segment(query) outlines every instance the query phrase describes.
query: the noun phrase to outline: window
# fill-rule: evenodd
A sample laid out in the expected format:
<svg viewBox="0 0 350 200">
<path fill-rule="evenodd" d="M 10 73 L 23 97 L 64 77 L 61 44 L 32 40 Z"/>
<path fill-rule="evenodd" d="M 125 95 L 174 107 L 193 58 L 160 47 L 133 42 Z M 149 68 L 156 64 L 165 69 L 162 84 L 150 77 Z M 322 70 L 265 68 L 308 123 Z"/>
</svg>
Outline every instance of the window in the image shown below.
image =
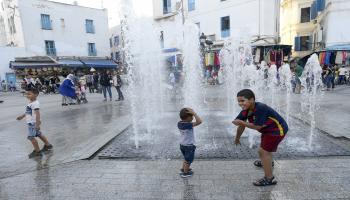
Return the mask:
<svg viewBox="0 0 350 200">
<path fill-rule="evenodd" d="M 61 27 L 64 28 L 65 26 L 65 20 L 62 18 L 60 19 L 61 23 Z"/>
<path fill-rule="evenodd" d="M 230 17 L 228 16 L 224 17 L 222 17 L 221 20 L 221 36 L 222 38 L 229 37 L 230 35 Z"/>
<path fill-rule="evenodd" d="M 160 36 L 161 48 L 164 49 L 164 31 L 161 31 L 160 34 Z"/>
<path fill-rule="evenodd" d="M 55 45 L 54 41 L 50 41 L 46 40 L 45 43 L 46 50 L 46 54 L 50 56 L 56 56 L 56 52 Z"/>
<path fill-rule="evenodd" d="M 171 12 L 171 0 L 163 0 L 163 14 L 167 14 Z"/>
<path fill-rule="evenodd" d="M 86 27 L 86 33 L 95 33 L 94 24 L 93 25 L 93 20 L 86 19 L 86 25 L 85 23 Z"/>
<path fill-rule="evenodd" d="M 45 14 L 41 14 L 41 21 L 42 29 L 47 30 L 52 30 L 52 26 L 50 18 L 50 15 Z"/>
<path fill-rule="evenodd" d="M 200 22 L 198 22 L 194 24 L 198 25 L 197 26 L 200 31 Z"/>
<path fill-rule="evenodd" d="M 88 43 L 88 56 L 97 56 L 96 50 L 95 43 Z"/>
<path fill-rule="evenodd" d="M 188 11 L 192 11 L 195 10 L 195 0 L 188 0 Z"/>
<path fill-rule="evenodd" d="M 119 46 L 119 36 L 115 36 L 114 39 L 114 46 Z"/>
<path fill-rule="evenodd" d="M 313 42 L 312 36 L 301 36 L 299 37 L 295 37 L 295 45 L 294 50 L 297 51 L 307 51 L 312 50 Z"/>
<path fill-rule="evenodd" d="M 308 8 L 301 8 L 301 23 L 305 23 L 310 22 L 310 7 L 306 7 Z"/>
<path fill-rule="evenodd" d="M 109 39 L 110 45 L 110 47 L 114 47 L 113 46 L 112 38 Z"/>
</svg>

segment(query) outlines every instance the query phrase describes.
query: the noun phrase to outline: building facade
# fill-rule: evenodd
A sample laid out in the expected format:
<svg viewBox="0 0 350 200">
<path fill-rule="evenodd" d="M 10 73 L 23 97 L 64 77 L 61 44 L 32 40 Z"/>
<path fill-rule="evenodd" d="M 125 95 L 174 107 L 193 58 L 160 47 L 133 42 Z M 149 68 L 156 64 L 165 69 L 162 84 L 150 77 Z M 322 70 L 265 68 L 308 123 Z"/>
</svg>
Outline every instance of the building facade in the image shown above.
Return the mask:
<svg viewBox="0 0 350 200">
<path fill-rule="evenodd" d="M 245 34 L 250 36 L 252 40 L 264 39 L 267 43 L 274 44 L 278 44 L 279 26 L 279 14 L 280 0 L 181 0 L 153 0 L 154 19 L 159 24 L 161 31 L 161 37 L 165 49 L 176 47 L 176 37 L 173 35 L 179 25 L 175 23 L 181 23 L 188 20 L 198 25 L 201 33 L 203 33 L 216 44 L 222 45 L 224 41 L 232 36 Z"/>
<path fill-rule="evenodd" d="M 350 11 L 350 1 L 342 0 L 284 0 L 281 4 L 281 43 L 293 45 L 293 57 L 303 57 L 315 51 L 321 51 L 335 45 L 343 45 L 350 44 L 350 30 L 344 26 L 349 23 Z"/>
<path fill-rule="evenodd" d="M 121 30 L 121 26 L 120 25 L 110 28 L 109 35 L 110 55 L 111 58 L 118 62 L 121 62 L 121 58 L 122 58 L 121 54 L 122 50 L 122 43 Z"/>
<path fill-rule="evenodd" d="M 55 57 L 66 56 L 105 57 L 110 55 L 110 50 L 108 42 L 108 21 L 107 10 L 103 9 L 88 8 L 80 6 L 54 2 L 45 0 L 0 0 L 0 46 L 6 46 L 11 47 L 24 48 L 26 56 L 50 56 Z M 8 68 L 8 66 L 0 66 L 2 68 Z"/>
</svg>

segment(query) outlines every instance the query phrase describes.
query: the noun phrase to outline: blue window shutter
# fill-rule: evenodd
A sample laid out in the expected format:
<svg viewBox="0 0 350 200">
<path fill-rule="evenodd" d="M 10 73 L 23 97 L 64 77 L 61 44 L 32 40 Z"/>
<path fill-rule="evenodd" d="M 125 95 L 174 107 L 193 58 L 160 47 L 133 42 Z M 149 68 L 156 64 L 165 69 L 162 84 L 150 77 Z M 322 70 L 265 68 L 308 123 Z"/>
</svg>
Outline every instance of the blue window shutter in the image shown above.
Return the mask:
<svg viewBox="0 0 350 200">
<path fill-rule="evenodd" d="M 195 10 L 195 0 L 188 0 L 188 11 L 192 11 Z"/>
<path fill-rule="evenodd" d="M 294 48 L 295 51 L 301 51 L 301 44 L 300 37 L 295 37 L 295 41 Z"/>
<path fill-rule="evenodd" d="M 317 5 L 316 1 L 312 3 L 311 8 L 311 20 L 315 19 L 317 16 Z"/>
<path fill-rule="evenodd" d="M 53 29 L 52 28 L 51 24 L 50 15 L 42 14 L 41 15 L 41 21 L 42 29 L 49 30 Z"/>
<path fill-rule="evenodd" d="M 324 10 L 325 8 L 325 0 L 316 0 L 317 8 L 317 12 L 320 12 Z"/>
</svg>

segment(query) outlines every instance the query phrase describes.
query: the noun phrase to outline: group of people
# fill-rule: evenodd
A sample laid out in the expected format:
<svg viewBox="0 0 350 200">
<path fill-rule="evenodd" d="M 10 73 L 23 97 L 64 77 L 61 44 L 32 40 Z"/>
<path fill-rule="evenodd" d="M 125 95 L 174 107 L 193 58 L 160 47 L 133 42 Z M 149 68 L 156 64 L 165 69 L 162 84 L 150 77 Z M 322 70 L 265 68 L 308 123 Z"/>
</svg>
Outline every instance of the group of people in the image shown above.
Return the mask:
<svg viewBox="0 0 350 200">
<path fill-rule="evenodd" d="M 87 104 L 86 92 L 88 87 L 90 93 L 98 92 L 102 92 L 104 97 L 103 101 L 107 101 L 107 92 L 110 101 L 112 101 L 112 93 L 111 88 L 113 85 L 116 89 L 118 94 L 118 99 L 115 101 L 123 101 L 124 97 L 121 88 L 123 84 L 119 71 L 113 74 L 107 71 L 103 71 L 102 73 L 95 73 L 86 75 L 78 79 L 75 75 L 71 74 L 68 75 L 59 88 L 59 91 L 62 96 L 62 106 L 75 105 L 75 100 L 79 104 L 82 102 Z"/>
<path fill-rule="evenodd" d="M 336 85 L 350 84 L 349 75 L 349 70 L 344 66 L 340 67 L 329 65 L 323 67 L 322 80 L 328 91 L 332 88 L 333 89 L 335 88 L 335 84 Z"/>
<path fill-rule="evenodd" d="M 24 78 L 23 79 L 21 83 L 21 87 L 24 91 L 25 90 L 32 88 L 36 88 L 39 92 L 43 92 L 45 94 L 53 93 L 57 93 L 57 89 L 59 88 L 61 80 L 60 79 L 57 75 L 56 75 L 49 77 L 39 76 L 35 78 L 34 78 L 30 75 L 29 75 Z"/>
</svg>

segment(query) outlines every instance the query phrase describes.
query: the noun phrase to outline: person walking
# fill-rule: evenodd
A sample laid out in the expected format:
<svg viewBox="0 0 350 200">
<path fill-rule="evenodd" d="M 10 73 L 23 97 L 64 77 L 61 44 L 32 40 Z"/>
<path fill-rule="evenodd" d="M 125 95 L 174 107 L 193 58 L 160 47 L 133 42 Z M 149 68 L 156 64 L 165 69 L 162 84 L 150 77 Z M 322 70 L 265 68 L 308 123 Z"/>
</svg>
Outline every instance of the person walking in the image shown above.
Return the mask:
<svg viewBox="0 0 350 200">
<path fill-rule="evenodd" d="M 108 71 L 104 71 L 101 76 L 100 81 L 100 85 L 102 86 L 102 90 L 104 97 L 104 101 L 107 101 L 107 97 L 106 93 L 108 92 L 110 100 L 111 101 L 112 101 L 111 84 L 113 82 L 112 77 L 106 72 Z"/>
<path fill-rule="evenodd" d="M 76 93 L 73 80 L 74 75 L 70 73 L 60 86 L 59 88 L 59 92 L 62 96 L 62 106 L 66 106 L 69 104 L 67 104 L 68 102 L 71 106 L 72 105 L 76 103 L 73 103 L 72 98 L 74 98 L 76 97 Z"/>
<path fill-rule="evenodd" d="M 118 95 L 118 100 L 115 101 L 123 101 L 124 99 L 123 93 L 122 93 L 121 89 L 123 82 L 122 84 L 122 80 L 120 76 L 119 72 L 116 72 L 114 76 L 113 77 L 113 83 L 117 91 Z"/>
</svg>

